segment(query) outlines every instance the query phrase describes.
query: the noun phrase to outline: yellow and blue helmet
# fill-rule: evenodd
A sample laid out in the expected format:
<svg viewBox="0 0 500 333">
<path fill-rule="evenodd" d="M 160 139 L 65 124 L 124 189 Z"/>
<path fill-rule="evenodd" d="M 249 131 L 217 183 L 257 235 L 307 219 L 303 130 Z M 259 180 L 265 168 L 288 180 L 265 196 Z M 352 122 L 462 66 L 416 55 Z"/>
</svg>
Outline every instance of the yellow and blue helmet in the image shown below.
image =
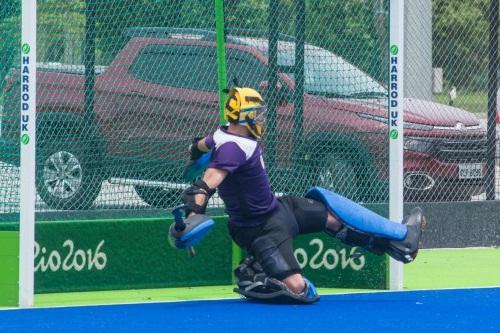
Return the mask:
<svg viewBox="0 0 500 333">
<path fill-rule="evenodd" d="M 267 108 L 261 95 L 254 89 L 246 87 L 241 88 L 239 87 L 234 87 L 229 90 L 227 99 L 224 110 L 225 119 L 230 123 L 244 125 L 255 138 L 259 140 L 261 139 L 263 130 L 263 125 Z"/>
</svg>

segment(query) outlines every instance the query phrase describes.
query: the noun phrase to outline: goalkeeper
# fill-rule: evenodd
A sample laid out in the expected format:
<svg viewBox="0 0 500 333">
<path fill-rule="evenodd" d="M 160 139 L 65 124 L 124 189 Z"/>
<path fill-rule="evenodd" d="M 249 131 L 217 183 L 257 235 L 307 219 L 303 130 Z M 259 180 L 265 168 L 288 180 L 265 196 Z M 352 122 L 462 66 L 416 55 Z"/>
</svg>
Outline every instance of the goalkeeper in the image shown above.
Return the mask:
<svg viewBox="0 0 500 333">
<path fill-rule="evenodd" d="M 228 229 L 233 240 L 250 255 L 240 265 L 235 272 L 238 287 L 235 291 L 249 298 L 277 301 L 293 301 L 312 303 L 319 299 L 313 284 L 301 275 L 301 271 L 293 253 L 293 240 L 297 235 L 322 231 L 350 245 L 359 246 L 369 251 L 380 255 L 386 253 L 397 260 L 407 264 L 416 258 L 424 218 L 420 208 L 415 208 L 402 224 L 390 221 L 339 195 L 318 187 L 312 188 L 305 197 L 285 196 L 278 198 L 272 192 L 262 156 L 262 150 L 259 141 L 262 136 L 266 107 L 261 95 L 253 89 L 236 87 L 229 90 L 224 113 L 229 124 L 204 138 L 196 139 L 190 148 L 192 164 L 206 152 L 211 151 L 211 159 L 202 179 L 196 180 L 183 194 L 183 200 L 187 207 L 188 216 L 205 213 L 208 200 L 217 190 L 224 203 L 229 218 Z"/>
</svg>

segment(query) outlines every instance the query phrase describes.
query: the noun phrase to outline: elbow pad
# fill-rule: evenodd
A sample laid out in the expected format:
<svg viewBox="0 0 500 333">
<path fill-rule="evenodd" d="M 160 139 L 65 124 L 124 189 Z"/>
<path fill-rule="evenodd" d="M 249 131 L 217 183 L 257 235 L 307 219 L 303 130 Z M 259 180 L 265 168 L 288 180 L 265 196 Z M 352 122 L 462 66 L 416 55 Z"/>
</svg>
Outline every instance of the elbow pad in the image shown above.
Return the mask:
<svg viewBox="0 0 500 333">
<path fill-rule="evenodd" d="M 211 196 L 215 195 L 216 189 L 211 188 L 202 180 L 197 180 L 183 192 L 182 197 L 183 202 L 187 207 L 186 212 L 186 216 L 193 212 L 197 214 L 204 214 L 209 200 Z M 204 201 L 202 205 L 197 204 L 195 200 L 195 196 L 199 194 L 204 195 Z"/>
</svg>

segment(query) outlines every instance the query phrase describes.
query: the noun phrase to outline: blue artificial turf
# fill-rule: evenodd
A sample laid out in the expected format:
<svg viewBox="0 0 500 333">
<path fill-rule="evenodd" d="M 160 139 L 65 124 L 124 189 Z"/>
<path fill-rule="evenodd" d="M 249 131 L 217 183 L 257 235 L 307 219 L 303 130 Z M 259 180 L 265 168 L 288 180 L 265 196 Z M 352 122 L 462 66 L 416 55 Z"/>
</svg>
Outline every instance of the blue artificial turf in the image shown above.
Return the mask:
<svg viewBox="0 0 500 333">
<path fill-rule="evenodd" d="M 459 289 L 424 291 L 367 293 L 323 296 L 319 302 L 312 305 L 278 305 L 255 303 L 240 299 L 209 301 L 194 301 L 121 305 L 87 306 L 0 311 L 0 332 L 175 332 L 256 332 L 388 332 L 500 332 L 500 288 L 482 288 L 480 289 Z"/>
</svg>

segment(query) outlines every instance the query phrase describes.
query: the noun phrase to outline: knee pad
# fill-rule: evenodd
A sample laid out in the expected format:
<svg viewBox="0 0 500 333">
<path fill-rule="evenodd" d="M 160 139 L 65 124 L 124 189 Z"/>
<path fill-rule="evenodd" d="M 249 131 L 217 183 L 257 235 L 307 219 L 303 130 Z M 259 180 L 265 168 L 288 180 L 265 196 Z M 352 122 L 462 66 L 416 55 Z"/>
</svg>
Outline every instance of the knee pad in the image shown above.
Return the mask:
<svg viewBox="0 0 500 333">
<path fill-rule="evenodd" d="M 250 251 L 255 257 L 268 277 L 276 278 L 281 280 L 292 274 L 300 272 L 300 268 L 297 263 L 293 255 L 293 246 L 291 238 L 286 240 L 281 244 L 276 244 L 270 237 L 263 236 L 254 240 L 251 246 Z M 287 254 L 281 252 L 287 250 L 287 249 L 291 252 Z M 284 257 L 288 255 L 288 258 Z"/>
</svg>

